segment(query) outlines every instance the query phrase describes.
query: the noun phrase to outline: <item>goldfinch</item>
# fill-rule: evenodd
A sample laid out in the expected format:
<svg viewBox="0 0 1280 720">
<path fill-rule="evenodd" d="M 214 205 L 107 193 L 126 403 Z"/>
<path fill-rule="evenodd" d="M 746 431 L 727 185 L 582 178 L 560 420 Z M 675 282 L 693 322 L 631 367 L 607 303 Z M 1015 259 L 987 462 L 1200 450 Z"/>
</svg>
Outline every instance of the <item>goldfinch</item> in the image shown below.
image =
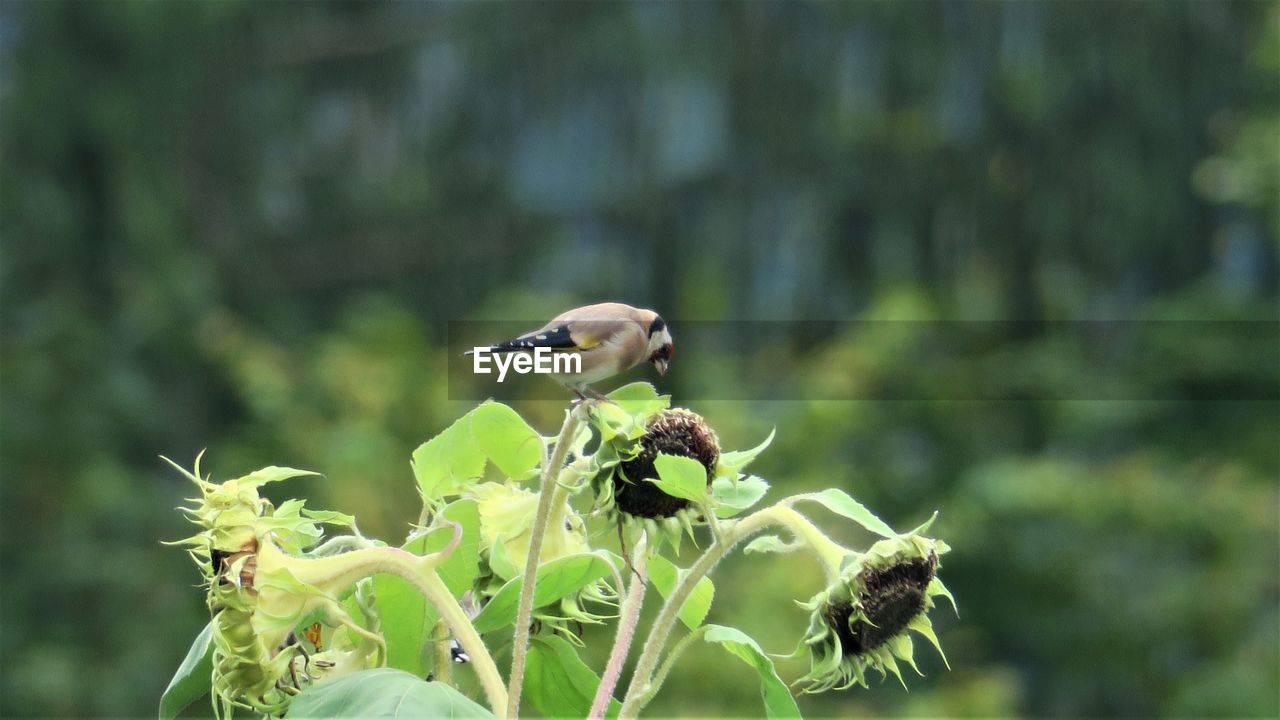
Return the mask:
<svg viewBox="0 0 1280 720">
<path fill-rule="evenodd" d="M 549 373 L 554 379 L 572 390 L 580 397 L 590 396 L 601 397 L 589 385 L 625 371 L 644 361 L 653 363 L 660 375 L 664 375 L 674 351 L 672 337 L 665 321 L 656 312 L 619 303 L 610 302 L 579 307 L 560 314 L 542 327 L 507 341 L 496 343 L 486 348 L 492 353 L 532 352 L 545 347 L 557 353 L 578 353 L 580 364 L 577 372 Z"/>
</svg>

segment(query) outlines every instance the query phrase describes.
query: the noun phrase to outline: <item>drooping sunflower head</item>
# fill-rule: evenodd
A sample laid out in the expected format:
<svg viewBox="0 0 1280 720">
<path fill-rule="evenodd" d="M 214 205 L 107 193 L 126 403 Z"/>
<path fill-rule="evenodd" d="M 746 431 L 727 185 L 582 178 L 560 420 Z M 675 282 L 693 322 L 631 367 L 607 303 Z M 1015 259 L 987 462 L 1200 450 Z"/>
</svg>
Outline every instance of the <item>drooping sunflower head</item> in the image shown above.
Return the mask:
<svg viewBox="0 0 1280 720">
<path fill-rule="evenodd" d="M 934 607 L 932 597 L 950 595 L 937 577 L 940 556 L 949 550 L 945 543 L 912 533 L 878 542 L 865 553 L 853 555 L 841 570 L 838 580 L 803 605 L 811 611 L 809 628 L 803 641 L 811 660 L 810 672 L 801 680 L 807 692 L 819 692 L 834 688 L 843 689 L 855 684 L 866 686 L 866 672 L 872 668 L 884 677 L 891 673 L 902 680 L 897 661 L 902 660 L 918 672 L 913 655 L 913 645 L 909 632 L 914 631 L 927 639 L 942 653 L 927 613 Z"/>
<path fill-rule="evenodd" d="M 333 593 L 298 580 L 300 555 L 323 537 L 319 523 L 351 524 L 349 515 L 305 510 L 302 500 L 291 500 L 277 507 L 258 493 L 263 484 L 315 473 L 271 466 L 245 476 L 218 483 L 200 477 L 199 458 L 191 472 L 174 465 L 196 485 L 200 494 L 182 509 L 199 530 L 195 535 L 169 544 L 184 545 L 203 574 L 211 617 L 211 643 L 213 647 L 212 687 L 220 714 L 228 717 L 235 706 L 271 716 L 282 714 L 300 688 L 295 661 L 304 653 L 293 634 L 300 625 L 319 614 L 325 622 L 336 623 L 335 616 L 344 615 Z M 378 648 L 362 651 L 365 660 Z"/>
<path fill-rule="evenodd" d="M 636 522 L 652 529 L 660 527 L 678 533 L 693 520 L 699 519 L 702 511 L 688 499 L 669 495 L 652 481 L 660 477 L 654 463 L 660 455 L 671 455 L 695 459 L 705 468 L 707 485 L 711 486 L 721 457 L 718 437 L 701 416 L 688 410 L 676 408 L 662 410 L 650 418 L 642 435 L 633 441 L 619 436 L 614 440 L 619 461 L 601 470 L 594 479 L 598 506 L 610 515 L 617 515 L 624 521 Z"/>
</svg>

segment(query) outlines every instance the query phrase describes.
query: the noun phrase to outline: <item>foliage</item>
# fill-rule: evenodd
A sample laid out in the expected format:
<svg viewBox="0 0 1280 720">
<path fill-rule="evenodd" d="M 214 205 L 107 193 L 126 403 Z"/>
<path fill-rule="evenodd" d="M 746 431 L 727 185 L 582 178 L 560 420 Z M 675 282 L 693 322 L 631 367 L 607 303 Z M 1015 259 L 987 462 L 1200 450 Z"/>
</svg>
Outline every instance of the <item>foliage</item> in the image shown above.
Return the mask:
<svg viewBox="0 0 1280 720">
<path fill-rule="evenodd" d="M 405 718 L 472 718 L 482 720 L 493 715 L 446 684 L 426 682 L 407 672 L 384 668 L 346 676 L 324 684 L 317 685 L 300 694 L 290 705 L 290 718 L 348 718 L 352 717 Z"/>
<path fill-rule="evenodd" d="M 899 536 L 860 504 L 838 490 L 788 497 L 738 520 L 725 520 L 710 476 L 757 490 L 729 496 L 729 516 L 746 510 L 763 496 L 768 484 L 740 472 L 769 442 L 722 465 L 716 436 L 695 413 L 674 409 L 647 384 L 637 383 L 617 390 L 611 400 L 582 402 L 572 407 L 552 452 L 544 454 L 542 438 L 509 407 L 488 400 L 414 451 L 412 462 L 422 500 L 421 521 L 400 548 L 387 547 L 356 532 L 354 517 L 307 509 L 295 499 L 276 506 L 259 495 L 259 487 L 309 473 L 274 466 L 219 484 L 201 477 L 200 464 L 186 474 L 201 492 L 184 510 L 201 531 L 182 541 L 204 575 L 212 624 L 200 635 L 161 701 L 161 717 L 170 718 L 197 694 L 194 686 L 205 678 L 220 717 L 242 707 L 269 716 L 295 716 L 298 702 L 305 717 L 369 716 L 383 712 L 389 694 L 404 697 L 394 712 L 475 715 L 469 700 L 455 707 L 450 632 L 468 656 L 494 714 L 511 715 L 492 655 L 501 633 L 523 618 L 535 617 L 543 632 L 515 645 L 510 684 L 547 717 L 589 717 L 593 703 L 633 716 L 658 693 L 680 653 L 673 649 L 660 673 L 654 674 L 676 617 L 709 643 L 719 644 L 758 670 L 766 715 L 799 718 L 797 704 L 761 646 L 740 630 L 705 623 L 715 594 L 707 574 L 738 544 L 770 526 L 782 527 L 817 558 L 829 578 L 847 578 L 809 604 L 816 609 L 809 635 L 800 643 L 814 652 L 808 690 L 823 691 L 853 678 L 865 686 L 864 668 L 897 671 L 893 656 L 914 665 L 908 631 L 916 630 L 936 645 L 925 594 L 948 594 L 933 574 L 947 546 L 913 532 Z M 597 676 L 565 638 L 581 643 L 568 624 L 606 620 L 588 606 L 609 603 L 622 591 L 624 570 L 640 594 L 620 607 L 620 627 L 635 628 L 650 579 L 667 602 L 650 629 L 621 706 L 611 697 L 633 638 L 621 631 L 608 668 Z M 688 569 L 659 554 L 666 531 L 653 523 L 627 524 L 624 515 L 575 509 L 563 492 L 600 506 L 622 467 L 630 468 L 632 483 L 650 483 L 670 500 L 689 503 L 683 529 L 709 545 Z M 886 536 L 863 554 L 837 545 L 791 506 L 811 499 Z M 869 572 L 897 573 L 927 557 L 929 574 L 909 601 L 865 578 Z M 624 544 L 625 559 L 589 545 L 590 538 L 612 538 L 611 525 Z M 530 517 L 550 511 L 545 538 L 535 544 Z M 643 471 L 631 460 L 656 442 L 664 448 Z M 537 494 L 519 489 L 539 464 L 542 478 Z M 840 618 L 823 609 L 837 595 L 850 611 Z M 323 538 L 319 521 L 346 528 L 350 533 Z M 603 527 L 559 541 L 568 528 L 585 528 L 588 520 Z M 532 593 L 522 592 L 526 566 L 537 569 Z M 211 674 L 197 674 L 208 647 L 212 657 Z M 579 433 L 584 419 L 597 438 L 593 441 Z M 475 613 L 463 613 L 459 602 L 477 606 Z M 449 537 L 443 545 L 429 543 L 431 537 Z"/>
</svg>

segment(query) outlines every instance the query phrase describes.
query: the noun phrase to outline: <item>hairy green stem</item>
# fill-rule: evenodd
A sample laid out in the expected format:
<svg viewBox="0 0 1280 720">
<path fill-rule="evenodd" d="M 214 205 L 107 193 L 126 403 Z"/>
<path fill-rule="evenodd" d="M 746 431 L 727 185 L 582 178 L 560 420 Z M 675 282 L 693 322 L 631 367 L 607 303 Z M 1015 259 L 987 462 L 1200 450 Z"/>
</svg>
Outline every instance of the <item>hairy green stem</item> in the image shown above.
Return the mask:
<svg viewBox="0 0 1280 720">
<path fill-rule="evenodd" d="M 640 701 L 642 705 L 646 704 L 664 683 L 670 671 L 687 648 L 706 634 L 708 626 L 704 625 L 690 632 L 680 639 L 668 654 L 666 658 L 656 672 L 649 688 L 642 697 Z"/>
<path fill-rule="evenodd" d="M 576 435 L 581 422 L 580 412 L 584 405 L 579 405 L 568 413 L 556 442 L 554 450 L 544 466 L 539 491 L 539 498 L 532 527 L 513 639 L 513 654 L 504 717 L 510 720 L 518 718 L 532 616 L 532 607 L 543 540 L 548 526 L 552 508 L 564 501 L 567 491 L 557 483 L 569 449 Z"/>
<path fill-rule="evenodd" d="M 829 539 L 805 517 L 785 504 L 785 500 L 776 505 L 757 511 L 734 524 L 715 541 L 693 565 L 673 590 L 653 624 L 624 699 L 620 716 L 622 720 L 634 719 L 660 687 L 654 683 L 654 673 L 668 638 L 678 618 L 679 612 L 700 580 L 711 572 L 721 559 L 739 543 L 768 526 L 778 524 L 785 526 L 794 535 L 812 549 L 821 560 L 828 578 L 832 571 L 832 562 L 838 574 L 839 561 L 848 551 Z"/>
<path fill-rule="evenodd" d="M 646 541 L 642 538 L 636 545 L 633 552 L 632 564 L 633 574 L 625 597 L 620 607 L 617 631 L 614 645 L 599 685 L 588 716 L 589 720 L 601 720 L 605 714 L 620 676 L 634 638 L 648 582 L 646 573 L 648 553 Z"/>
<path fill-rule="evenodd" d="M 507 694 L 500 674 L 488 650 L 463 609 L 446 586 L 434 572 L 401 574 L 405 579 L 415 585 L 439 613 L 463 649 L 470 657 L 472 667 L 484 690 L 488 702 L 495 715 L 507 705 Z"/>
<path fill-rule="evenodd" d="M 433 674 L 435 680 L 452 686 L 452 668 L 453 660 L 448 625 L 441 620 L 435 626 L 432 639 L 433 647 Z"/>
<path fill-rule="evenodd" d="M 805 516 L 787 505 L 778 505 L 771 509 L 777 523 L 785 525 L 795 537 L 803 542 L 820 562 L 828 584 L 839 578 L 842 561 L 853 552 L 832 540 Z"/>
</svg>

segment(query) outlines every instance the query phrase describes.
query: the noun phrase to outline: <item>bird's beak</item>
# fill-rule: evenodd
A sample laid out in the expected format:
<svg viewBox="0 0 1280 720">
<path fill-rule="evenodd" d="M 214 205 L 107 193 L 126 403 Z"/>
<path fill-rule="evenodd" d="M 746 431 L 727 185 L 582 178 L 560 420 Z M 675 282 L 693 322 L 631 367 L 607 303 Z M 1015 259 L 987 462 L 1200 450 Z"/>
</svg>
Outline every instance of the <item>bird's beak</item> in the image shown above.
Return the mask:
<svg viewBox="0 0 1280 720">
<path fill-rule="evenodd" d="M 663 359 L 659 359 L 654 361 L 654 365 L 659 373 L 660 376 L 665 376 L 667 369 L 668 365 L 668 361 Z"/>
</svg>

